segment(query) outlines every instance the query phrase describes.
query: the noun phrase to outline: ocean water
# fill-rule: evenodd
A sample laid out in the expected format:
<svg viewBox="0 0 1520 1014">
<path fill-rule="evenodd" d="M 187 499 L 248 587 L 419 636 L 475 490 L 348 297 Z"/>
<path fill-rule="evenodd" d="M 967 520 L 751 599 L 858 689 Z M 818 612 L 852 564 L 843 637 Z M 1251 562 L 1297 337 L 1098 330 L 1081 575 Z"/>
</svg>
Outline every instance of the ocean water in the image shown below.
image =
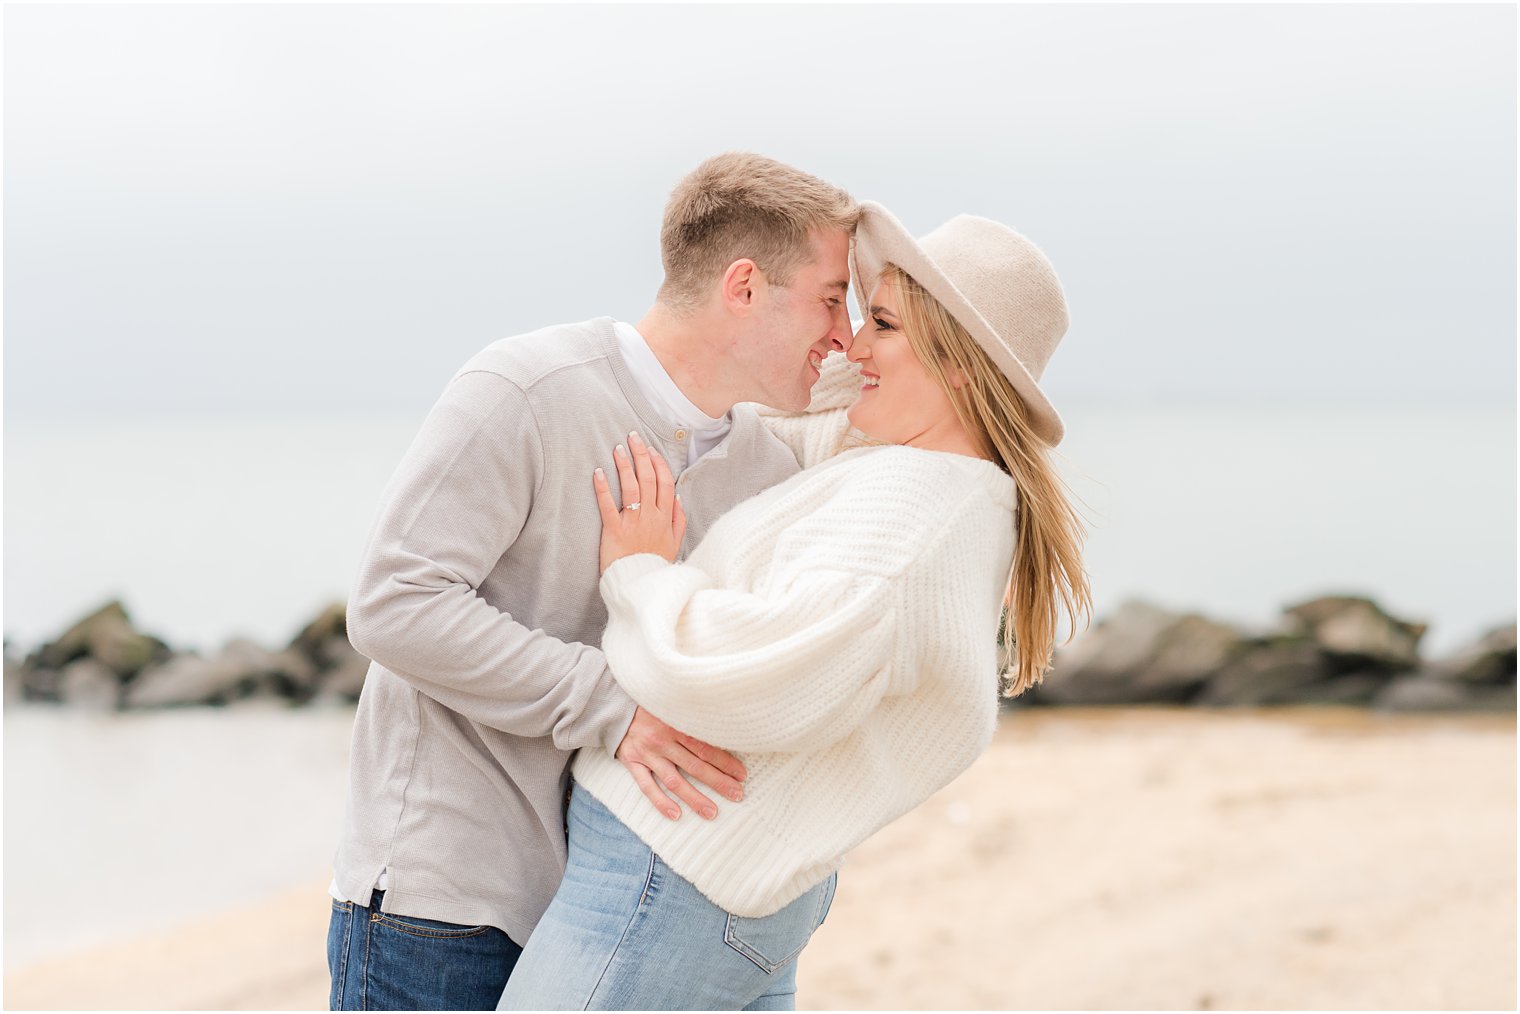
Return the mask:
<svg viewBox="0 0 1520 1014">
<path fill-rule="evenodd" d="M 1445 653 L 1516 614 L 1516 417 L 1512 407 L 1442 410 L 1265 408 L 1145 410 L 1067 407 L 1068 434 L 1057 460 L 1093 525 L 1086 554 L 1099 617 L 1126 598 L 1140 597 L 1253 626 L 1271 624 L 1282 606 L 1323 592 L 1369 594 L 1398 615 L 1427 622 L 1426 654 Z M 239 634 L 273 645 L 287 640 L 324 604 L 344 598 L 381 490 L 421 420 L 415 417 L 379 420 L 135 422 L 109 426 L 8 424 L 5 432 L 4 632 L 18 650 L 33 647 L 109 597 L 121 597 L 140 627 L 182 647 L 212 648 Z"/>
<path fill-rule="evenodd" d="M 225 710 L 195 709 L 146 714 L 92 714 L 34 705 L 8 708 L 4 717 L 5 817 L 4 968 L 10 970 L 83 948 L 171 929 L 193 920 L 260 903 L 279 893 L 310 886 L 320 907 L 346 799 L 348 744 L 354 715 L 350 708 L 272 709 L 251 705 Z"/>
</svg>

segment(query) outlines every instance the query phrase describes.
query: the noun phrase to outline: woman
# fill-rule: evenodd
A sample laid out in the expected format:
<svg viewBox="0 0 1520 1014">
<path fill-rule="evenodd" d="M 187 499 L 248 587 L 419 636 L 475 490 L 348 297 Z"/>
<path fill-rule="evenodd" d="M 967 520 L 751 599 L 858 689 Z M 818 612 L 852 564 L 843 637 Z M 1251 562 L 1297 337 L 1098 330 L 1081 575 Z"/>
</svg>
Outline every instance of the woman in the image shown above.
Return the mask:
<svg viewBox="0 0 1520 1014">
<path fill-rule="evenodd" d="M 948 783 L 988 747 L 995 727 L 1000 620 L 1018 646 L 1007 688 L 1013 694 L 1036 684 L 1049 666 L 1061 602 L 1072 619 L 1091 611 L 1080 555 L 1082 527 L 1045 452 L 1063 436 L 1062 422 L 1035 382 L 1067 327 L 1064 297 L 1049 262 L 1027 239 L 994 222 L 962 215 L 918 242 L 886 210 L 867 201 L 857 233 L 854 268 L 865 321 L 847 354 L 861 381 L 852 406 L 775 423 L 812 467 L 725 514 L 686 562 L 675 564 L 685 520 L 666 464 L 639 442 L 614 454 L 626 503 L 619 511 L 600 470 L 593 483 L 604 521 L 602 592 L 610 613 L 603 649 L 618 680 L 639 703 L 675 727 L 738 754 L 749 771 L 742 803 L 719 802 L 715 821 L 668 821 L 655 811 L 615 759 L 586 750 L 576 759 L 569 817 L 570 855 L 565 881 L 529 942 L 502 999 L 502 1009 L 793 1009 L 796 957 L 828 910 L 841 857 L 859 842 Z M 838 447 L 847 422 L 872 442 L 812 463 Z M 850 364 L 834 364 L 819 385 L 838 389 Z"/>
</svg>

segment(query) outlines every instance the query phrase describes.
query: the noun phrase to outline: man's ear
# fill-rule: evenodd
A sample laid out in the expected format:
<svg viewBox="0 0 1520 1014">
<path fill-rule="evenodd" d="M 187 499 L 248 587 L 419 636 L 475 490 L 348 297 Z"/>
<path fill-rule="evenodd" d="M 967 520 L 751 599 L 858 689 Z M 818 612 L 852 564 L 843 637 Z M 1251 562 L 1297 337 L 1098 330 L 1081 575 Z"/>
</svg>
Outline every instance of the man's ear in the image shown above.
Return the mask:
<svg viewBox="0 0 1520 1014">
<path fill-rule="evenodd" d="M 755 304 L 757 290 L 763 283 L 763 277 L 754 261 L 747 258 L 742 258 L 730 264 L 723 275 L 721 293 L 724 306 L 737 315 L 748 315 Z"/>
</svg>

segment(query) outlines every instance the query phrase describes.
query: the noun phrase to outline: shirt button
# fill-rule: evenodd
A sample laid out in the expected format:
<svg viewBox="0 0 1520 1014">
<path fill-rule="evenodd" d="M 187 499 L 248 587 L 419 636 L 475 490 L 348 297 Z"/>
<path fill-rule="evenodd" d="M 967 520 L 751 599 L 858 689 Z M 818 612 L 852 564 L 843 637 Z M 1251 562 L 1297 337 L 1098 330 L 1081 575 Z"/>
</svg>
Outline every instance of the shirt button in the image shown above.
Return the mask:
<svg viewBox="0 0 1520 1014">
<path fill-rule="evenodd" d="M 687 435 L 686 431 L 683 429 L 679 429 L 675 431 L 675 439 L 679 441 L 684 440 Z"/>
</svg>

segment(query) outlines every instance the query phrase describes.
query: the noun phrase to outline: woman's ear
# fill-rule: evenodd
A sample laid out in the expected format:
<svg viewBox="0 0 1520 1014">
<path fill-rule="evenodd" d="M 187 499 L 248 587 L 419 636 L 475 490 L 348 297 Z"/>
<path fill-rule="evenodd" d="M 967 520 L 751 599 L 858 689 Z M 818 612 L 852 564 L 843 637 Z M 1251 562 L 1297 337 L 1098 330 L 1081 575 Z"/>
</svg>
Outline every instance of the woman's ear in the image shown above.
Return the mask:
<svg viewBox="0 0 1520 1014">
<path fill-rule="evenodd" d="M 958 367 L 954 366 L 947 366 L 944 372 L 947 379 L 953 389 L 959 390 L 967 384 L 968 380 L 965 373 Z"/>
</svg>

